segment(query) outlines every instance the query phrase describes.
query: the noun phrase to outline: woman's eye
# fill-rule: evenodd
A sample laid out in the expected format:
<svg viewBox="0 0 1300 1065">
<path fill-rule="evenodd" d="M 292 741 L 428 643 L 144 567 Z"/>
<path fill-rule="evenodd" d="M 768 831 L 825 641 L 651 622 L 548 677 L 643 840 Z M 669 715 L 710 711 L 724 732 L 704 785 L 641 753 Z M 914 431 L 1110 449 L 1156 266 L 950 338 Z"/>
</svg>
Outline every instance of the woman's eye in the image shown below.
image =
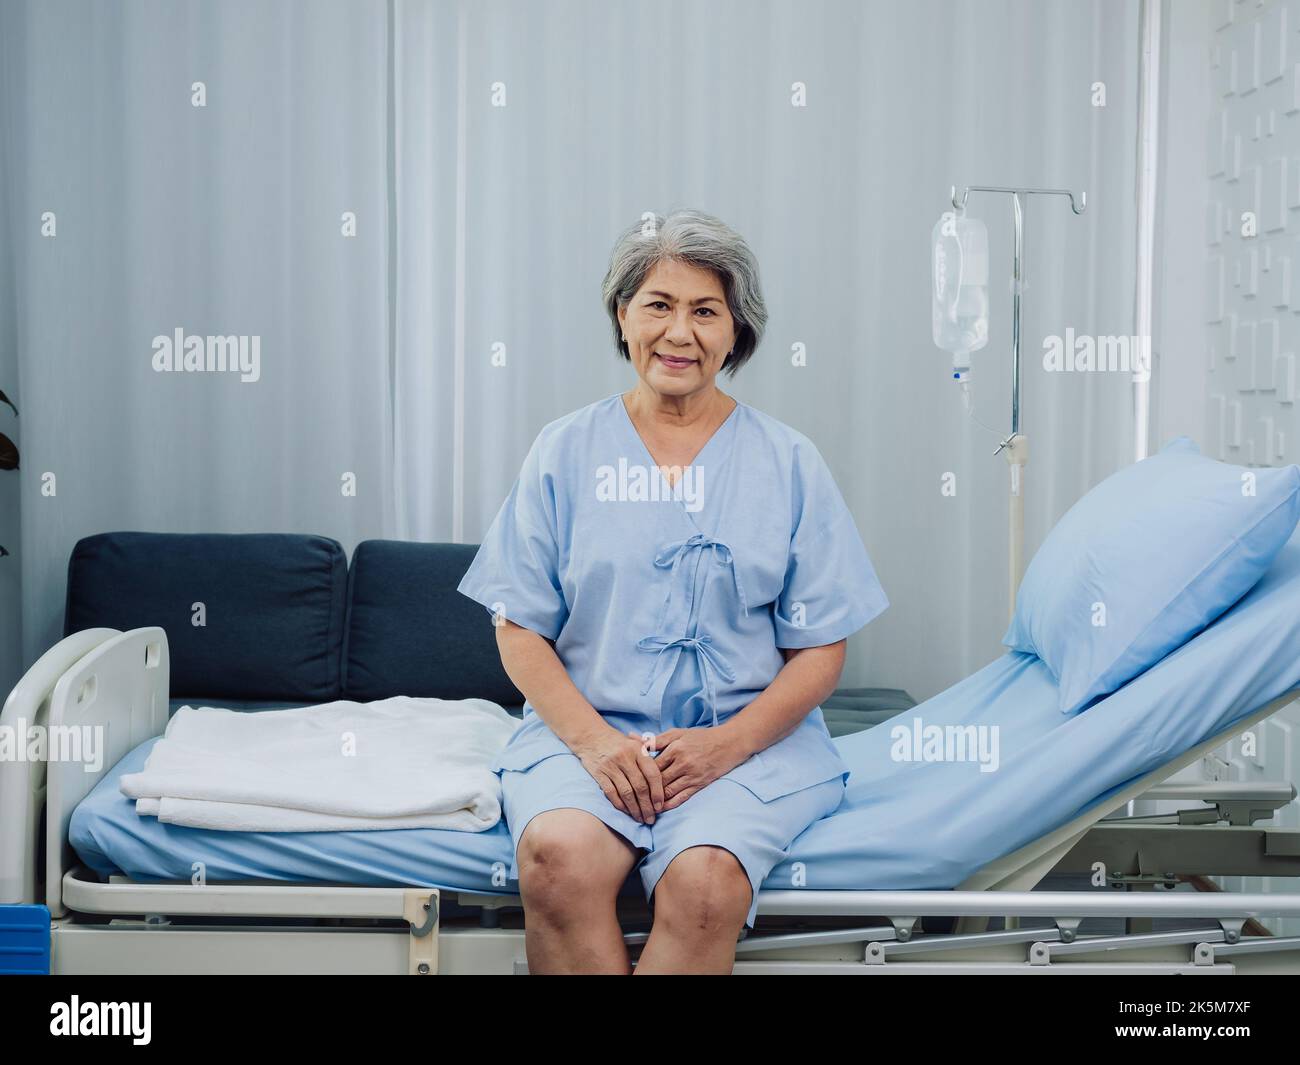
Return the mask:
<svg viewBox="0 0 1300 1065">
<path fill-rule="evenodd" d="M 655 309 L 667 308 L 666 301 L 658 300 L 652 302 L 649 306 Z M 708 316 L 716 316 L 716 313 L 711 308 L 701 307 L 696 310 L 707 312 Z"/>
</svg>

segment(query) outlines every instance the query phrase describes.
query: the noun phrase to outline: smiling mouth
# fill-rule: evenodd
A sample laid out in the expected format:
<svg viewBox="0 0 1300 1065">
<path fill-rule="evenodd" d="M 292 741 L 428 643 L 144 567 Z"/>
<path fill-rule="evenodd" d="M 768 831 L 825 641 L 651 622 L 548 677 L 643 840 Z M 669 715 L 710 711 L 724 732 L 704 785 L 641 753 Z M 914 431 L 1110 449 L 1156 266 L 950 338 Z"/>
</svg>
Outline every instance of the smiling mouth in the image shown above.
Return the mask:
<svg viewBox="0 0 1300 1065">
<path fill-rule="evenodd" d="M 657 352 L 654 355 L 667 365 L 676 368 L 682 368 L 693 364 L 697 360 L 679 356 L 672 356 Z"/>
</svg>

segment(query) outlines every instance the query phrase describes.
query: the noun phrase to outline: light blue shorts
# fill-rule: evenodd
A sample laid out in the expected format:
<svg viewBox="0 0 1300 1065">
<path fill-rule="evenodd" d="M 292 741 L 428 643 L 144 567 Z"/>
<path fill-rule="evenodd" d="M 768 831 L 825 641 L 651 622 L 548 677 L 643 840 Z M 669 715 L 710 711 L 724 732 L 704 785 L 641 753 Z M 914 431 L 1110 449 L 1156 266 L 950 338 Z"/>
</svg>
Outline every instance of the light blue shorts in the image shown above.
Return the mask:
<svg viewBox="0 0 1300 1065">
<path fill-rule="evenodd" d="M 674 809 L 656 815 L 653 825 L 642 824 L 612 805 L 575 754 L 553 754 L 524 771 L 502 771 L 503 813 L 516 849 L 509 877 L 518 880 L 517 844 L 530 821 L 541 812 L 569 808 L 587 811 L 644 852 L 638 866 L 647 901 L 652 901 L 655 886 L 670 862 L 687 848 L 708 845 L 725 849 L 738 859 L 750 881 L 752 896 L 746 924 L 752 927 L 757 909 L 757 892 L 768 874 L 784 857 L 791 842 L 812 823 L 836 810 L 846 789 L 840 777 L 764 802 L 742 785 L 724 776 L 710 784 Z"/>
</svg>

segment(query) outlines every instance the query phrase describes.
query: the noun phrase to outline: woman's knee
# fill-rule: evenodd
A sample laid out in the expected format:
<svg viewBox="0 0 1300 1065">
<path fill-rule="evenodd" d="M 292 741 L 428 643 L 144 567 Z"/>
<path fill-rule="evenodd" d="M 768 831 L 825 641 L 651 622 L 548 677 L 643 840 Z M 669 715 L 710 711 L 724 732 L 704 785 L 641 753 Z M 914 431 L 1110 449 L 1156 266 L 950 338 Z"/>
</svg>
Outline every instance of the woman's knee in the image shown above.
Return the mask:
<svg viewBox="0 0 1300 1065">
<path fill-rule="evenodd" d="M 748 914 L 752 899 L 752 888 L 743 866 L 729 850 L 715 846 L 696 846 L 683 851 L 672 860 L 654 889 L 655 920 L 684 931 L 701 932 L 719 931 L 738 932 Z"/>
<path fill-rule="evenodd" d="M 528 909 L 558 916 L 579 911 L 598 899 L 614 899 L 632 867 L 632 849 L 599 819 L 581 810 L 561 809 L 539 814 L 530 821 L 519 841 L 517 849 L 521 894 Z"/>
</svg>

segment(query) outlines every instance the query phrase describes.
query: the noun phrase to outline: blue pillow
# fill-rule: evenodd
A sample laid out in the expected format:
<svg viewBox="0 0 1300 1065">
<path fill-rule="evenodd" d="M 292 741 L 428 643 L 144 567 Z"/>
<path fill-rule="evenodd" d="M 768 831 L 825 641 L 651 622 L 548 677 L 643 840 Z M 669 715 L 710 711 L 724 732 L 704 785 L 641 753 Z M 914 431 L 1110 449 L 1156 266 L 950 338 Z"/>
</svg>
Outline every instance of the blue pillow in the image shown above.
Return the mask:
<svg viewBox="0 0 1300 1065">
<path fill-rule="evenodd" d="M 1061 712 L 1076 713 L 1145 671 L 1207 626 L 1255 585 L 1295 530 L 1300 514 L 1300 467 L 1244 469 L 1203 457 L 1191 439 L 1179 436 L 1155 455 L 1115 473 L 1082 497 L 1054 527 L 1027 569 L 1018 593 L 1016 612 L 1002 643 L 1015 650 L 1037 654 L 1058 680 Z"/>
</svg>

